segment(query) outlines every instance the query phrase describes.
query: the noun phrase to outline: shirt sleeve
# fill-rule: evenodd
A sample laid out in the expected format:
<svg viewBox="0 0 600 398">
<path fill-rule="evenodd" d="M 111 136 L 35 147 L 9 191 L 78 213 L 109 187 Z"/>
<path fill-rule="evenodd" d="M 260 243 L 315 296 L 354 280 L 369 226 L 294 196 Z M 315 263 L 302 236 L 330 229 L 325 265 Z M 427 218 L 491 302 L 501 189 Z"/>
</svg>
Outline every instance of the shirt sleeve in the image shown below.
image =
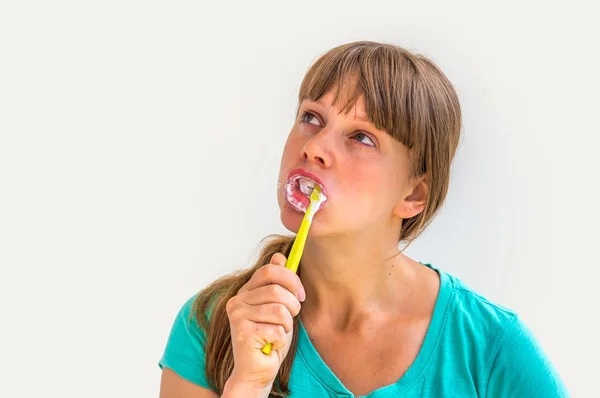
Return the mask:
<svg viewBox="0 0 600 398">
<path fill-rule="evenodd" d="M 201 330 L 197 322 L 195 315 L 190 316 L 193 304 L 196 296 L 192 296 L 182 307 L 174 320 L 166 346 L 163 355 L 158 364 L 161 369 L 165 367 L 172 370 L 181 377 L 191 382 L 200 386 L 214 391 L 214 388 L 210 386 L 205 373 L 205 348 L 206 336 L 203 330 Z"/>
<path fill-rule="evenodd" d="M 512 323 L 508 327 L 492 364 L 486 395 L 488 397 L 537 397 L 554 398 L 570 396 L 554 367 L 531 332 L 518 316 L 515 316 Z"/>
</svg>

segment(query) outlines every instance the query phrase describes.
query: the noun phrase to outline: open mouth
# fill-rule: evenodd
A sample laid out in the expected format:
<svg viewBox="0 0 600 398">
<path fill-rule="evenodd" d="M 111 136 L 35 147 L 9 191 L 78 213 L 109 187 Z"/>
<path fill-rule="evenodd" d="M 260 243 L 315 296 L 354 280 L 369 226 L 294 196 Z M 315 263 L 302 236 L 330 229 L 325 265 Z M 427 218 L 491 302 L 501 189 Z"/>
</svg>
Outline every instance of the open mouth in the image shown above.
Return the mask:
<svg viewBox="0 0 600 398">
<path fill-rule="evenodd" d="M 309 179 L 305 177 L 299 177 L 297 180 L 298 185 L 301 192 L 310 197 L 311 194 L 314 189 L 316 183 L 314 181 Z"/>
<path fill-rule="evenodd" d="M 298 212 L 306 212 L 307 209 L 310 203 L 310 196 L 316 184 L 323 188 L 323 187 L 310 178 L 303 175 L 295 175 L 290 177 L 285 187 L 285 198 Z"/>
</svg>

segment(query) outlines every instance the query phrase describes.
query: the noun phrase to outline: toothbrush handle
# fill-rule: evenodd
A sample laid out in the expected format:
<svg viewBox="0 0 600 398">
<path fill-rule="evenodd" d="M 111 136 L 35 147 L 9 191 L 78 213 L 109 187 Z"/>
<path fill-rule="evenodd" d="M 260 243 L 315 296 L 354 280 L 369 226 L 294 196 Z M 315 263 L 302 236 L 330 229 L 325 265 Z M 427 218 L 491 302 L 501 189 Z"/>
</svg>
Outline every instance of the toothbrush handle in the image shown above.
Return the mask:
<svg viewBox="0 0 600 398">
<path fill-rule="evenodd" d="M 311 222 L 311 219 L 307 215 L 310 209 L 308 209 L 303 219 L 300 227 L 291 249 L 290 253 L 286 262 L 285 267 L 291 270 L 296 274 L 300 261 L 304 248 Z M 264 354 L 269 355 L 272 349 L 272 343 L 267 343 L 261 350 Z M 309 206 L 312 206 L 312 202 Z"/>
<path fill-rule="evenodd" d="M 272 343 L 266 343 L 264 347 L 261 350 L 264 354 L 269 355 L 271 353 L 272 347 Z"/>
<path fill-rule="evenodd" d="M 308 233 L 308 231 L 311 223 L 306 216 L 302 221 L 300 228 L 292 246 L 285 267 L 297 273 L 297 271 L 304 248 Z"/>
</svg>

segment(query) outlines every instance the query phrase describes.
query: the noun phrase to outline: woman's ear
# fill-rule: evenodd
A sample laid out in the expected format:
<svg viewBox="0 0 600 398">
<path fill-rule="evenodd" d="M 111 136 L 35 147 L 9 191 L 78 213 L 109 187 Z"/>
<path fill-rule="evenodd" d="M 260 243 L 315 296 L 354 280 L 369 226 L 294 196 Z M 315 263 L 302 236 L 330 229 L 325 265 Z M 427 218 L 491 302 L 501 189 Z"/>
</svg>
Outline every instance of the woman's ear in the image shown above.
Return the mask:
<svg viewBox="0 0 600 398">
<path fill-rule="evenodd" d="M 394 215 L 404 219 L 412 218 L 422 212 L 426 204 L 429 192 L 428 188 L 429 184 L 429 176 L 427 175 L 412 179 L 407 187 L 407 192 L 401 201 L 394 210 Z"/>
</svg>

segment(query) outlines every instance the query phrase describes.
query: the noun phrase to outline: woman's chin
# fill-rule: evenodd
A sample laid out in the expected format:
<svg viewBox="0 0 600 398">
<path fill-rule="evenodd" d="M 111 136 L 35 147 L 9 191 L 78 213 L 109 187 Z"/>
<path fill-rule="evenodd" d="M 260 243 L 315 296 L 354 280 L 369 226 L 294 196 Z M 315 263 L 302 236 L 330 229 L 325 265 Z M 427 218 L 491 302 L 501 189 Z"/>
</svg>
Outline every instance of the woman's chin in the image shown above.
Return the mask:
<svg viewBox="0 0 600 398">
<path fill-rule="evenodd" d="M 289 203 L 285 202 L 280 211 L 280 218 L 282 223 L 286 229 L 293 233 L 297 233 L 304 217 L 305 213 L 299 210 Z M 308 235 L 314 237 L 322 235 L 325 231 L 323 230 L 324 224 L 319 218 L 319 212 L 313 219 Z"/>
<path fill-rule="evenodd" d="M 304 216 L 304 213 L 294 207 L 289 203 L 285 202 L 281 208 L 280 213 L 280 217 L 281 221 L 285 228 L 289 230 L 290 232 L 297 233 L 300 227 L 302 220 Z"/>
</svg>

